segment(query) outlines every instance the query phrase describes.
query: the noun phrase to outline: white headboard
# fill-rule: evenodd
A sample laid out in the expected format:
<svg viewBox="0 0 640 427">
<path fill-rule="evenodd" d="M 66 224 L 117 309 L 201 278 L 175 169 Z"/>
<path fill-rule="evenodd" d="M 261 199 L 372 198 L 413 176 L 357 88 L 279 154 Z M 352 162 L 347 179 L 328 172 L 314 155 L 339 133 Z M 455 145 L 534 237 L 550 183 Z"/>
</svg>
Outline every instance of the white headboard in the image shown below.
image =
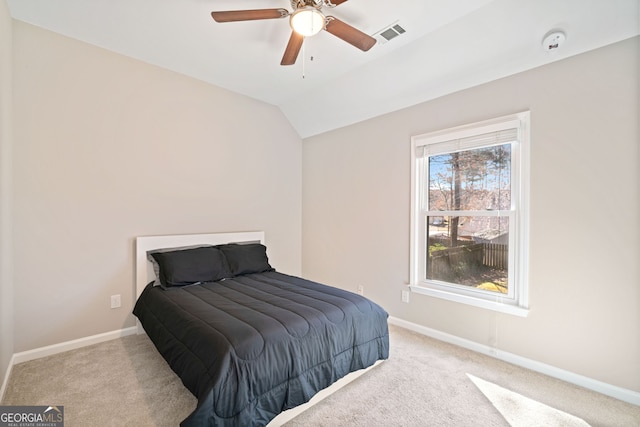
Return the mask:
<svg viewBox="0 0 640 427">
<path fill-rule="evenodd" d="M 264 244 L 264 232 L 260 231 L 254 232 L 219 233 L 207 234 L 174 235 L 156 236 L 142 236 L 136 238 L 136 300 L 148 284 L 155 279 L 155 274 L 150 262 L 147 259 L 147 251 L 156 249 L 198 245 L 216 245 L 228 243 L 259 242 Z"/>
</svg>

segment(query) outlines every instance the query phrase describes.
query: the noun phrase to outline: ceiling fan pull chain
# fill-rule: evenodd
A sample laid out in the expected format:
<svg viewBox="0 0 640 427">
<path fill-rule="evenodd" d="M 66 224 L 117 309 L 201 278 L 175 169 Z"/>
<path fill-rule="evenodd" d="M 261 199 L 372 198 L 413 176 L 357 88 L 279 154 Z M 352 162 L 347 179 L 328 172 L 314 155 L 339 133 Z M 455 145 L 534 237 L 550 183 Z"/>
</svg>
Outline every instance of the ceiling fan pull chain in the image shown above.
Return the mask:
<svg viewBox="0 0 640 427">
<path fill-rule="evenodd" d="M 305 65 L 306 61 L 305 44 L 306 46 L 305 39 L 307 38 L 303 38 L 302 51 L 302 78 L 305 79 Z"/>
</svg>

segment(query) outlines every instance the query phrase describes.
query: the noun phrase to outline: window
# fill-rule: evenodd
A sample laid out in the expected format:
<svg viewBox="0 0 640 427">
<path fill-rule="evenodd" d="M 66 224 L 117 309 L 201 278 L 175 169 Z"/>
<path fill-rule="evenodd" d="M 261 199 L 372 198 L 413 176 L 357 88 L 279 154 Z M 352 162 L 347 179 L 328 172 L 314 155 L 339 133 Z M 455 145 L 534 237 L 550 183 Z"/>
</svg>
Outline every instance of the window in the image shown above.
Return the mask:
<svg viewBox="0 0 640 427">
<path fill-rule="evenodd" d="M 502 118 L 412 137 L 412 198 L 411 289 L 415 292 L 526 317 L 528 305 L 527 272 L 529 152 L 528 134 L 530 113 L 526 112 Z"/>
</svg>

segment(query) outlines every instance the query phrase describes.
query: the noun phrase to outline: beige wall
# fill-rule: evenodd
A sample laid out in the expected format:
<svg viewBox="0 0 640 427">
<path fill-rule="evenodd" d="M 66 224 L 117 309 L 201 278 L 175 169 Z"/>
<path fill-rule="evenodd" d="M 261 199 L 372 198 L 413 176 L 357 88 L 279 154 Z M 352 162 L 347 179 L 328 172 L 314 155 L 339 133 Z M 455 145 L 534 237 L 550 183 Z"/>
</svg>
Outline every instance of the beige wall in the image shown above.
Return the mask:
<svg viewBox="0 0 640 427">
<path fill-rule="evenodd" d="M 1 384 L 13 353 L 13 296 L 11 252 L 11 208 L 12 204 L 11 193 L 11 156 L 12 134 L 11 108 L 12 100 L 11 92 L 12 78 L 12 22 L 6 2 L 2 0 L 0 4 L 0 384 Z"/>
<path fill-rule="evenodd" d="M 133 264 L 134 236 L 147 235 L 257 230 L 265 230 L 271 261 L 281 271 L 299 274 L 301 266 L 301 140 L 277 108 L 197 81 L 18 21 L 13 21 L 14 77 L 14 216 L 15 352 L 133 326 L 134 278 Z M 122 309 L 110 309 L 110 295 L 122 294 Z"/>
<path fill-rule="evenodd" d="M 640 230 L 638 127 L 639 112 L 638 67 L 639 38 L 630 40 L 315 137 L 305 139 L 303 151 L 303 275 L 352 290 L 363 284 L 365 294 L 383 305 L 393 316 L 488 346 L 495 340 L 499 349 L 630 390 L 640 391 L 640 288 L 639 284 Z M 401 292 L 409 278 L 410 184 L 410 136 L 526 110 L 531 110 L 531 170 L 530 315 L 524 319 L 412 293 L 410 304 L 401 303 Z"/>
</svg>

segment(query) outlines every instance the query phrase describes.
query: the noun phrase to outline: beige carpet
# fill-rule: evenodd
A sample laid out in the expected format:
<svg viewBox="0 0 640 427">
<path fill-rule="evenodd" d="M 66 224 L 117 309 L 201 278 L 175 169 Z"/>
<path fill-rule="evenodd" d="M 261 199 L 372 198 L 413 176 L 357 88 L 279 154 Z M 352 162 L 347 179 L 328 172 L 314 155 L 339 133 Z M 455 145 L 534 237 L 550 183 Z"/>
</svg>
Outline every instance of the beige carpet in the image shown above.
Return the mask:
<svg viewBox="0 0 640 427">
<path fill-rule="evenodd" d="M 391 352 L 390 359 L 287 423 L 285 427 L 396 426 L 526 426 L 581 425 L 620 427 L 640 426 L 640 408 L 533 372 L 396 327 L 391 325 Z M 176 426 L 195 408 L 196 400 L 185 388 L 164 362 L 146 336 L 130 336 L 14 366 L 2 405 L 64 405 L 65 426 Z"/>
</svg>

